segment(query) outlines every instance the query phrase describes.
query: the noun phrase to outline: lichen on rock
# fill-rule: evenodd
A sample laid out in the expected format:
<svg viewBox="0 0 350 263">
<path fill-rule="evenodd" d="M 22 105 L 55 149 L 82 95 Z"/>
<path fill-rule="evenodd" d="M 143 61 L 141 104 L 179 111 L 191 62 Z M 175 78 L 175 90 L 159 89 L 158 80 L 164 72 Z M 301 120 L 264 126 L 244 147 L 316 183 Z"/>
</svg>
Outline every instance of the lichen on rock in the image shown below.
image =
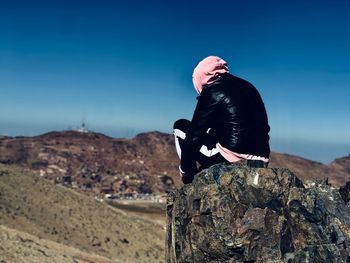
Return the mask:
<svg viewBox="0 0 350 263">
<path fill-rule="evenodd" d="M 167 207 L 166 263 L 202 262 L 227 262 L 281 262 L 291 263 L 298 262 L 349 262 L 350 250 L 350 209 L 339 194 L 339 190 L 328 185 L 326 181 L 305 185 L 289 169 L 277 168 L 252 168 L 242 162 L 234 164 L 218 164 L 198 173 L 192 183 L 168 194 Z"/>
</svg>

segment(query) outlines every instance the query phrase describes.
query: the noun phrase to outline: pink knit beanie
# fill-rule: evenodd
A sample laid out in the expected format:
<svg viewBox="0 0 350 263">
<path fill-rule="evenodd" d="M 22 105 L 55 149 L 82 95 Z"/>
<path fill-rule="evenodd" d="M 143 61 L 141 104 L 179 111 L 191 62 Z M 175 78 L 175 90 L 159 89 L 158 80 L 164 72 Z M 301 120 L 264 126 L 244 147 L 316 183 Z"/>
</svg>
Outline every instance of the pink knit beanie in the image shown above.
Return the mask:
<svg viewBox="0 0 350 263">
<path fill-rule="evenodd" d="M 229 72 L 226 61 L 225 61 L 219 57 L 215 56 L 209 56 L 207 57 L 201 61 L 199 63 L 196 67 L 193 72 L 193 83 L 195 88 L 199 95 L 201 93 L 203 86 L 203 85 L 210 84 L 216 81 L 218 78 L 220 74 L 227 73 Z"/>
</svg>

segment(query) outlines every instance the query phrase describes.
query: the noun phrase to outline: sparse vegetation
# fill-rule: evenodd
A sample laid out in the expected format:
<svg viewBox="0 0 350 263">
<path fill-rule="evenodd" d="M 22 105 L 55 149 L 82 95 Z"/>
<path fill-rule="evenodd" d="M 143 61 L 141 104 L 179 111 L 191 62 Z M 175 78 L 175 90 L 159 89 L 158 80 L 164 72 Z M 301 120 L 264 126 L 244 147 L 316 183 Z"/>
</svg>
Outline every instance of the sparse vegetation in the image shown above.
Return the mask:
<svg viewBox="0 0 350 263">
<path fill-rule="evenodd" d="M 160 226 L 135 216 L 130 216 L 120 210 L 95 200 L 94 198 L 82 195 L 70 189 L 55 184 L 29 172 L 25 172 L 22 168 L 5 165 L 0 165 L 0 212 L 0 224 L 16 231 L 25 232 L 36 237 L 80 250 L 86 253 L 92 253 L 109 259 L 113 262 L 148 262 L 163 262 L 163 255 L 164 231 Z M 5 251 L 10 249 L 3 243 L 7 241 L 0 241 L 0 248 Z M 6 235 L 2 227 L 0 235 Z M 135 261 L 136 251 L 139 257 Z"/>
</svg>

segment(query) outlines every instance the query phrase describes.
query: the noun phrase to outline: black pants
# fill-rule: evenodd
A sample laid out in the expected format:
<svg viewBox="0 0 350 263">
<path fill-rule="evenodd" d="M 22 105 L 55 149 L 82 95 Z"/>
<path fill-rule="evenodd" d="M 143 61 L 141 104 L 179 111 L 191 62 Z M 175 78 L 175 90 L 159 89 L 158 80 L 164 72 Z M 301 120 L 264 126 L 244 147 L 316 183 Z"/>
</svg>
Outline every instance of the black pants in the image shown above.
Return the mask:
<svg viewBox="0 0 350 263">
<path fill-rule="evenodd" d="M 215 135 L 215 130 L 209 129 L 205 135 L 201 139 L 200 143 L 202 146 L 196 154 L 195 158 L 197 162 L 200 166 L 199 169 L 204 169 L 218 163 L 227 162 L 218 151 L 216 147 L 216 144 L 218 141 Z M 174 132 L 176 148 L 178 155 L 181 160 L 181 154 L 185 140 L 186 135 L 191 131 L 192 127 L 191 122 L 185 119 L 180 119 L 175 122 L 173 128 L 174 128 Z"/>
</svg>

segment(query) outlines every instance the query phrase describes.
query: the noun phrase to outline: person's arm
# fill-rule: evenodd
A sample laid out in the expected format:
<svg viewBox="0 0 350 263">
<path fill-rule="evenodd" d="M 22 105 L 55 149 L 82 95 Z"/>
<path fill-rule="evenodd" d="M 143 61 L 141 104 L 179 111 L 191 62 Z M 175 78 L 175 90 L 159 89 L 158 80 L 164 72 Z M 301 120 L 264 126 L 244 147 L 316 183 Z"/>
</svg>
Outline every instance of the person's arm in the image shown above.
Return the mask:
<svg viewBox="0 0 350 263">
<path fill-rule="evenodd" d="M 196 161 L 196 157 L 202 145 L 202 140 L 201 140 L 207 131 L 211 124 L 214 116 L 214 113 L 224 96 L 222 92 L 219 92 L 216 85 L 214 86 L 208 87 L 202 91 L 201 95 L 198 97 L 198 101 L 195 109 L 191 123 L 192 123 L 191 131 L 187 133 L 183 149 L 181 155 L 181 161 L 180 170 L 183 177 L 184 182 L 188 181 L 192 181 L 193 176 L 197 171 Z"/>
</svg>

